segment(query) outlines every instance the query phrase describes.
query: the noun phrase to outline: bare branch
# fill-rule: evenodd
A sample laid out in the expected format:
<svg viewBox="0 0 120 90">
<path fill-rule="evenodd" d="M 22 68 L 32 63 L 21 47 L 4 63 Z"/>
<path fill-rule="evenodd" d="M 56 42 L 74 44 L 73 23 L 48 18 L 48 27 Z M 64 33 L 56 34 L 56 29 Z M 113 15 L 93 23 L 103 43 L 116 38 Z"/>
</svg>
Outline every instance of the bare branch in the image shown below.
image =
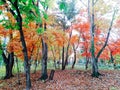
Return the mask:
<svg viewBox="0 0 120 90">
<path fill-rule="evenodd" d="M 100 0 L 96 0 L 94 3 L 94 6 L 98 1 Z"/>
<path fill-rule="evenodd" d="M 79 1 L 86 7 L 88 6 L 81 0 Z"/>
</svg>

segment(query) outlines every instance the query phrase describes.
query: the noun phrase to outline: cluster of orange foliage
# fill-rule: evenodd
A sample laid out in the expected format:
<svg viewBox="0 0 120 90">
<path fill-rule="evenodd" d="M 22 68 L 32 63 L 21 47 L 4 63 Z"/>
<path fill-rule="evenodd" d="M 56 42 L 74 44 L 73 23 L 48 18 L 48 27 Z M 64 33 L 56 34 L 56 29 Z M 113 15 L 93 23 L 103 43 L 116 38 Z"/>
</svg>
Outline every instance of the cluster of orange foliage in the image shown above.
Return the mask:
<svg viewBox="0 0 120 90">
<path fill-rule="evenodd" d="M 39 35 L 37 32 L 38 27 L 36 23 L 34 22 L 30 22 L 28 25 L 28 27 L 23 26 L 23 30 L 27 47 L 28 52 L 28 56 L 30 60 L 31 59 L 35 60 L 39 58 L 40 60 L 41 54 L 41 38 L 43 38 L 48 45 L 49 48 L 54 50 L 56 54 L 58 56 L 57 54 L 60 53 L 60 49 L 67 44 L 70 37 L 70 44 L 72 45 L 74 44 L 78 44 L 79 48 L 80 48 L 84 51 L 80 54 L 83 56 L 87 57 L 91 57 L 90 50 L 90 42 L 91 37 L 90 32 L 90 23 L 86 22 L 75 23 L 71 26 L 72 28 L 70 29 L 77 31 L 78 34 L 76 35 L 72 35 L 71 37 L 66 36 L 68 35 L 66 34 L 72 32 L 69 30 L 68 29 L 66 33 L 64 31 L 51 28 L 47 28 L 47 32 L 46 30 L 43 34 Z M 11 40 L 10 38 L 10 41 L 7 46 L 7 50 L 10 52 L 15 52 L 15 55 L 21 59 L 23 59 L 22 47 L 21 44 L 19 32 L 16 30 L 5 30 L 3 26 L 1 24 L 0 29 L 0 35 L 3 37 L 7 37 L 11 35 L 13 36 Z M 102 30 L 101 30 L 97 27 L 96 26 L 94 34 L 95 50 L 95 54 L 96 56 L 103 45 L 105 41 L 106 37 L 103 34 Z M 102 59 L 108 60 L 110 57 L 110 52 L 111 50 L 113 55 L 119 54 L 120 48 L 119 48 L 116 46 L 120 44 L 119 40 L 118 42 L 117 40 L 116 45 L 114 43 L 110 43 L 108 48 L 107 46 L 104 51 L 102 53 L 100 57 Z M 16 22 L 15 21 L 13 16 L 8 12 L 5 15 L 8 17 L 12 25 L 14 26 Z M 52 24 L 49 22 L 47 22 L 47 24 Z M 23 17 L 25 17 L 24 15 Z"/>
<path fill-rule="evenodd" d="M 90 42 L 91 37 L 90 32 L 90 24 L 88 22 L 84 22 L 82 23 L 78 23 L 74 24 L 73 28 L 79 33 L 80 37 L 79 39 L 80 39 L 79 45 L 83 51 L 81 54 L 83 56 L 87 57 L 91 57 L 90 50 L 90 44 L 91 40 Z M 95 52 L 95 55 L 97 55 L 99 51 L 102 47 L 105 41 L 105 37 L 101 36 L 103 33 L 101 32 L 103 31 L 98 28 L 95 28 L 94 37 Z M 105 49 L 100 56 L 100 58 L 105 60 L 109 60 L 110 56 L 109 57 L 109 52 L 108 48 L 105 48 Z M 75 40 L 71 40 L 73 41 Z M 71 42 L 73 43 L 75 42 Z"/>
</svg>

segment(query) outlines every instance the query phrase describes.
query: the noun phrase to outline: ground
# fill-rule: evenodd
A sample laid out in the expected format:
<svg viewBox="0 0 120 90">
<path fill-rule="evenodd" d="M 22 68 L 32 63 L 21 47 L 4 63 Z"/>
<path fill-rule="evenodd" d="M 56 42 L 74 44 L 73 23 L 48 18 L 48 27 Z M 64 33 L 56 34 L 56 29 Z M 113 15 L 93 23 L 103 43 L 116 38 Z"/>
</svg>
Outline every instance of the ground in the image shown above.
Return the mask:
<svg viewBox="0 0 120 90">
<path fill-rule="evenodd" d="M 75 70 L 66 70 L 62 71 L 60 70 L 56 70 L 54 76 L 54 80 L 43 82 L 45 81 L 37 81 L 38 77 L 39 79 L 40 73 L 40 72 L 35 73 L 37 74 L 31 74 L 32 86 L 31 90 L 120 90 L 120 71 L 114 70 L 116 71 L 111 70 L 103 71 L 103 70 L 99 72 L 103 74 L 103 76 L 101 76 L 98 78 L 92 78 L 91 75 L 91 71 Z M 0 90 L 25 90 L 25 79 L 24 74 L 20 74 L 21 85 L 19 85 L 17 84 L 18 78 L 17 80 L 17 75 L 14 75 L 16 76 L 12 78 L 7 80 L 0 80 Z M 50 73 L 50 70 L 47 72 Z"/>
</svg>

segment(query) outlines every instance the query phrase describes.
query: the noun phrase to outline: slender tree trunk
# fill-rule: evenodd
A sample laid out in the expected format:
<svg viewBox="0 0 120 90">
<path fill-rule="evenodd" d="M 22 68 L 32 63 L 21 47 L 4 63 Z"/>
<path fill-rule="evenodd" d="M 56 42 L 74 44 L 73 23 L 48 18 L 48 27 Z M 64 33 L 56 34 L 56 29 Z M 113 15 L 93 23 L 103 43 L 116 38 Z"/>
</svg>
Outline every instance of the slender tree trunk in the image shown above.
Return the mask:
<svg viewBox="0 0 120 90">
<path fill-rule="evenodd" d="M 37 64 L 37 60 L 35 60 L 34 66 L 35 64 L 34 72 L 32 73 L 36 73 L 36 70 L 38 65 Z"/>
<path fill-rule="evenodd" d="M 41 77 L 37 80 L 46 80 L 48 77 L 47 70 L 47 66 L 48 52 L 48 48 L 47 44 L 44 40 L 43 38 L 41 39 L 42 45 L 42 59 L 41 66 L 42 64 Z M 44 30 L 46 31 L 47 28 L 47 24 L 45 22 L 44 24 Z M 41 27 L 41 26 L 40 25 L 40 27 Z"/>
<path fill-rule="evenodd" d="M 68 57 L 69 57 L 68 53 L 70 45 L 70 41 L 72 34 L 72 30 L 71 33 L 70 32 L 68 43 L 66 53 L 64 65 L 62 69 L 63 70 L 65 70 L 66 66 L 68 63 Z"/>
<path fill-rule="evenodd" d="M 12 71 L 14 63 L 14 53 L 12 51 L 10 54 L 10 59 L 8 56 L 9 62 L 9 76 L 12 77 L 13 76 Z"/>
<path fill-rule="evenodd" d="M 90 21 L 91 25 L 90 29 L 91 39 L 91 48 L 92 62 L 92 75 L 93 77 L 97 77 L 101 74 L 98 72 L 98 67 L 97 62 L 98 58 L 95 58 L 95 52 L 94 39 L 95 26 L 94 21 L 94 0 L 92 0 L 92 13 Z M 90 8 L 89 7 L 89 9 L 90 9 Z"/>
<path fill-rule="evenodd" d="M 36 70 L 39 63 L 38 62 L 39 50 L 39 49 L 38 47 L 37 54 L 34 64 L 35 65 L 34 72 L 32 73 L 36 73 Z M 40 44 L 37 46 L 40 47 Z M 38 38 L 38 40 L 39 40 L 39 39 Z"/>
<path fill-rule="evenodd" d="M 24 56 L 24 65 L 25 63 L 24 67 L 26 76 L 26 89 L 29 90 L 31 87 L 30 72 L 30 65 L 28 57 L 27 49 L 24 35 L 22 28 L 22 18 L 20 14 L 20 12 L 17 5 L 15 5 L 17 13 L 18 13 L 18 15 L 16 19 L 19 27 L 20 37 L 20 39 L 22 43 L 23 52 Z"/>
<path fill-rule="evenodd" d="M 64 47 L 63 45 L 62 52 L 62 70 L 64 70 Z"/>
<path fill-rule="evenodd" d="M 66 54 L 65 58 L 66 56 L 65 61 L 64 68 L 65 70 L 67 63 L 68 65 L 68 57 L 69 57 L 68 53 L 70 44 L 68 44 Z"/>
<path fill-rule="evenodd" d="M 60 62 L 61 56 L 61 51 L 58 45 L 59 55 L 59 57 L 57 63 L 57 69 L 60 69 L 60 65 L 61 61 Z"/>
<path fill-rule="evenodd" d="M 74 60 L 72 65 L 72 69 L 73 69 L 76 62 L 76 50 L 74 45 L 73 44 L 74 56 Z"/>
<path fill-rule="evenodd" d="M 86 60 L 85 67 L 86 71 L 88 68 L 89 58 L 86 56 Z"/>
<path fill-rule="evenodd" d="M 56 51 L 52 49 L 52 45 L 51 48 L 51 49 L 53 57 L 54 64 L 52 65 L 56 68 L 55 69 L 57 68 L 56 63 L 56 58 L 54 52 Z M 54 48 L 55 48 L 55 47 L 54 46 Z"/>
<path fill-rule="evenodd" d="M 17 70 L 17 74 L 18 82 L 17 81 L 18 85 L 22 84 L 20 82 L 20 72 L 18 62 L 18 58 L 16 57 Z"/>
<path fill-rule="evenodd" d="M 8 57 L 9 61 L 9 75 L 12 76 L 13 76 L 12 71 L 14 63 L 14 52 L 11 52 Z M 10 36 L 10 40 L 14 39 L 13 38 L 13 34 L 11 32 Z M 12 51 L 13 49 L 13 47 L 9 47 L 11 48 Z"/>
<path fill-rule="evenodd" d="M 48 49 L 47 45 L 42 38 L 41 42 L 42 40 L 42 61 L 41 66 L 42 64 L 41 77 L 37 80 L 46 80 L 48 78 L 47 69 L 47 61 L 48 53 Z"/>
<path fill-rule="evenodd" d="M 56 62 L 55 58 L 54 60 L 54 65 L 55 69 L 57 69 Z"/>
<path fill-rule="evenodd" d="M 110 52 L 110 58 L 113 64 L 113 68 L 116 69 L 116 65 L 113 57 L 112 52 Z"/>
<path fill-rule="evenodd" d="M 73 69 L 76 62 L 76 50 L 74 53 L 74 59 L 73 63 L 72 68 Z"/>
</svg>

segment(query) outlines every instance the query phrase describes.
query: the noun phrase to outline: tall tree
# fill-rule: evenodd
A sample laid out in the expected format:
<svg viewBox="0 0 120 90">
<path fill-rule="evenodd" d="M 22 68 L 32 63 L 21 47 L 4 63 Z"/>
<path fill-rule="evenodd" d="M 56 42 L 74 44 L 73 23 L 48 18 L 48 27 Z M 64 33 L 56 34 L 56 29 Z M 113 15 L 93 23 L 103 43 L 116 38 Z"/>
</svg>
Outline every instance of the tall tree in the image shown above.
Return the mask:
<svg viewBox="0 0 120 90">
<path fill-rule="evenodd" d="M 72 23 L 74 20 L 75 15 L 77 14 L 77 10 L 75 6 L 76 1 L 74 0 L 70 0 L 69 2 L 65 0 L 63 0 L 59 2 L 59 7 L 62 12 L 63 17 L 59 17 L 58 19 L 61 23 L 61 24 L 63 31 L 67 30 L 70 26 L 71 25 L 72 25 Z M 66 53 L 65 50 L 65 46 L 63 46 L 62 53 L 62 70 L 64 70 L 65 69 L 68 62 L 68 57 L 69 57 L 68 53 L 70 45 L 70 41 L 72 34 L 72 29 L 71 32 L 69 34 L 68 44 L 66 48 Z M 68 21 L 70 24 L 70 25 L 68 25 Z"/>
<path fill-rule="evenodd" d="M 8 40 L 6 40 L 8 36 L 10 39 L 10 41 L 12 41 L 13 35 L 11 30 L 5 30 L 7 31 L 3 30 L 6 29 L 2 26 L 0 26 L 1 28 L 0 34 L 3 38 L 4 36 L 4 41 L 3 42 L 1 41 L 0 45 L 0 49 L 2 53 L 1 52 L 3 59 L 3 60 L 5 64 L 5 69 L 6 71 L 4 79 L 10 79 L 8 78 L 13 77 L 12 71 L 14 63 L 14 52 L 13 51 L 11 52 L 7 52 L 6 48 L 6 44 L 7 42 L 6 41 Z M 10 47 L 11 50 L 14 48 Z"/>
<path fill-rule="evenodd" d="M 110 32 L 112 28 L 113 22 L 115 15 L 116 11 L 114 11 L 114 13 L 112 17 L 112 18 L 108 31 L 106 39 L 104 44 L 96 56 L 95 55 L 95 45 L 94 41 L 95 27 L 95 19 L 94 15 L 95 17 L 94 11 L 94 7 L 96 3 L 95 0 L 92 0 L 91 10 L 90 21 L 90 27 L 91 41 L 91 54 L 92 58 L 91 56 L 92 64 L 92 76 L 95 77 L 99 77 L 97 76 L 101 75 L 98 71 L 98 64 L 97 66 L 98 59 L 103 51 L 107 45 L 110 34 Z"/>
<path fill-rule="evenodd" d="M 26 89 L 29 90 L 31 86 L 30 73 L 30 63 L 29 61 L 27 49 L 24 35 L 23 30 L 23 26 L 23 22 L 25 22 L 24 24 L 25 24 L 27 25 L 29 21 L 29 19 L 33 19 L 31 20 L 35 19 L 33 17 L 33 13 L 31 13 L 31 7 L 34 7 L 32 2 L 31 0 L 26 3 L 26 1 L 22 0 L 21 1 L 15 0 L 9 0 L 5 1 L 7 0 L 2 0 L 1 3 L 3 3 L 9 13 L 10 12 L 12 14 L 16 21 L 15 20 L 16 24 L 14 25 L 15 29 L 19 30 L 21 43 L 22 45 L 22 49 L 24 57 L 24 65 L 25 63 L 24 67 L 26 75 Z M 23 13 L 26 17 L 27 15 L 27 18 L 23 20 L 23 16 L 22 18 Z M 35 8 L 33 8 L 37 11 L 39 9 Z M 29 13 L 31 14 L 28 14 Z"/>
<path fill-rule="evenodd" d="M 41 61 L 42 68 L 41 73 L 42 71 L 41 76 L 38 80 L 46 80 L 48 78 L 47 67 L 48 51 L 48 46 L 44 38 L 44 35 L 41 39 L 42 45 L 42 63 Z M 51 0 L 47 0 L 41 1 L 39 0 L 37 1 L 38 5 L 37 5 L 39 8 L 39 4 L 40 2 L 43 7 L 43 13 L 44 21 L 41 23 L 39 23 L 40 27 L 41 29 L 42 27 L 43 31 L 46 31 L 47 29 L 47 21 L 48 17 L 47 12 L 49 4 Z M 46 35 L 45 37 L 47 37 Z"/>
</svg>

